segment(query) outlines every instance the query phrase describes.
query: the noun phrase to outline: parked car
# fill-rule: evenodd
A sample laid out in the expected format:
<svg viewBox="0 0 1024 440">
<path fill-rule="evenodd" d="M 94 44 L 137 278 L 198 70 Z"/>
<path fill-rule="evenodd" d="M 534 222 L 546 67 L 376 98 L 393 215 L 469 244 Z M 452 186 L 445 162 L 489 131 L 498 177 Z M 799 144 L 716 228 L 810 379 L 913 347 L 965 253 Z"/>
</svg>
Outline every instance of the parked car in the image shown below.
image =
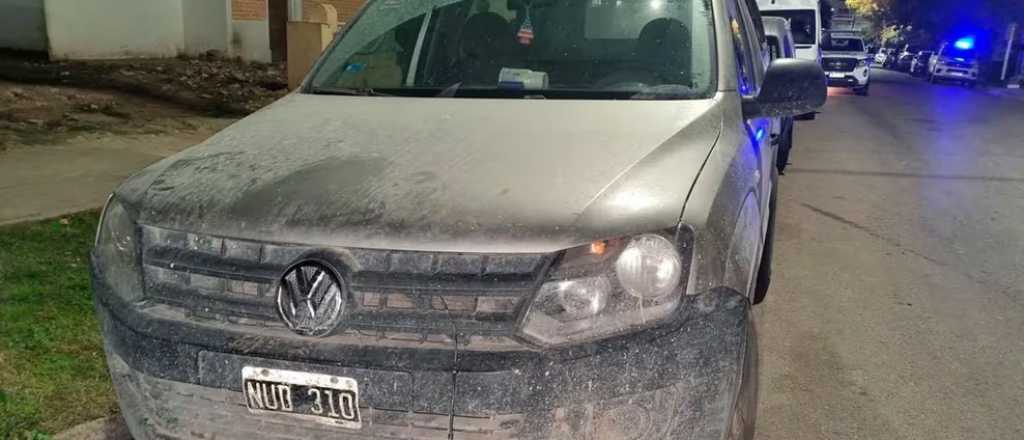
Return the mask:
<svg viewBox="0 0 1024 440">
<path fill-rule="evenodd" d="M 771 60 L 795 58 L 796 54 L 794 42 L 790 29 L 788 20 L 778 17 L 766 17 L 763 20 Z M 772 136 L 773 142 L 777 143 L 778 154 L 777 161 L 778 173 L 783 174 L 789 162 L 790 153 L 793 147 L 795 121 L 794 117 L 780 117 L 773 123 Z"/>
<path fill-rule="evenodd" d="M 847 32 L 832 32 L 823 44 L 823 64 L 828 77 L 828 86 L 852 88 L 859 95 L 865 96 L 869 94 L 871 77 L 871 67 L 863 40 L 858 34 Z"/>
<path fill-rule="evenodd" d="M 930 59 L 934 56 L 934 52 L 930 51 L 920 51 L 915 56 L 912 62 L 909 73 L 914 76 L 922 76 L 926 75 Z"/>
<path fill-rule="evenodd" d="M 935 83 L 941 81 L 954 81 L 973 88 L 976 84 L 979 76 L 979 65 L 973 39 L 961 39 L 952 43 L 944 42 L 934 57 L 929 61 L 928 76 L 929 82 Z"/>
<path fill-rule="evenodd" d="M 900 54 L 896 62 L 895 69 L 902 72 L 910 72 L 912 64 L 914 59 L 917 54 L 916 53 L 907 51 Z"/>
<path fill-rule="evenodd" d="M 881 67 L 887 67 L 889 58 L 893 56 L 895 49 L 889 48 L 881 48 L 876 54 L 874 60 L 874 64 Z"/>
<path fill-rule="evenodd" d="M 764 36 L 750 3 L 731 0 L 665 2 L 656 12 L 645 2 L 509 2 L 505 0 L 372 0 L 326 51 L 300 89 L 200 145 L 147 168 L 118 186 L 105 208 L 92 257 L 93 283 L 111 376 L 133 438 L 438 438 L 751 439 L 756 418 L 757 342 L 751 307 L 766 296 L 770 277 L 777 174 L 770 119 L 809 112 L 825 103 L 826 82 L 819 64 L 782 58 L 765 67 L 761 52 Z"/>
</svg>

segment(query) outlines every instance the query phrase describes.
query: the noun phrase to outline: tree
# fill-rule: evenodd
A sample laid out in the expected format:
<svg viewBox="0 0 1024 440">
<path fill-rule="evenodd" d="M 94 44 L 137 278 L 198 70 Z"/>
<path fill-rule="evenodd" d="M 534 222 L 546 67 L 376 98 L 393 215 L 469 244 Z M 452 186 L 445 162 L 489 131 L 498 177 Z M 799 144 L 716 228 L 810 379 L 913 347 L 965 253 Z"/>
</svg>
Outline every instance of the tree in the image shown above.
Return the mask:
<svg viewBox="0 0 1024 440">
<path fill-rule="evenodd" d="M 849 9 L 858 15 L 867 18 L 873 18 L 878 17 L 884 14 L 884 11 L 888 10 L 889 4 L 889 0 L 846 0 L 846 4 Z"/>
<path fill-rule="evenodd" d="M 899 31 L 901 38 L 909 40 L 947 39 L 970 33 L 984 35 L 1002 32 L 1010 22 L 1024 22 L 1024 1 L 1017 0 L 846 0 L 846 6 L 872 24 L 877 34 L 892 26 Z"/>
</svg>

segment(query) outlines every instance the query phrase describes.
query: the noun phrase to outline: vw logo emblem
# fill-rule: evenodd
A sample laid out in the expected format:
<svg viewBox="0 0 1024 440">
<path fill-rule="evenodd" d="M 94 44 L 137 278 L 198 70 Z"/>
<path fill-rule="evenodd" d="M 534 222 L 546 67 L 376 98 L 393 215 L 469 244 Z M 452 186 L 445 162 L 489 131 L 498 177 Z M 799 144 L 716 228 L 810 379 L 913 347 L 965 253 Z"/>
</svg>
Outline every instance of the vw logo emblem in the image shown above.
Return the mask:
<svg viewBox="0 0 1024 440">
<path fill-rule="evenodd" d="M 278 283 L 276 295 L 277 308 L 281 318 L 289 328 L 300 335 L 309 336 L 323 336 L 335 329 L 340 322 L 345 301 L 344 286 L 339 278 L 324 264 L 314 261 L 304 261 L 294 265 L 286 271 Z"/>
</svg>

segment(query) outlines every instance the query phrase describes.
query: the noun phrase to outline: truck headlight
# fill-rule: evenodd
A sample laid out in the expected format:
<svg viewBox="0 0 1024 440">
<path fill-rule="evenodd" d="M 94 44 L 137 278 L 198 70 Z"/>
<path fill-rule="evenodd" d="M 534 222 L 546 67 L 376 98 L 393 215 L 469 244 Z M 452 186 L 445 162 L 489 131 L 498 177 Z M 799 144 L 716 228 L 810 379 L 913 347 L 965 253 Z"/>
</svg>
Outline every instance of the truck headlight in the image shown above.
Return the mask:
<svg viewBox="0 0 1024 440">
<path fill-rule="evenodd" d="M 138 230 L 133 213 L 113 195 L 105 207 L 97 234 L 94 251 L 95 272 L 114 292 L 127 301 L 136 301 L 142 298 L 142 287 L 139 262 L 139 249 Z"/>
<path fill-rule="evenodd" d="M 542 285 L 528 310 L 520 331 L 521 336 L 544 346 L 558 346 L 595 340 L 633 331 L 661 323 L 676 310 L 684 293 L 693 243 L 691 230 L 685 227 L 676 239 L 660 234 L 645 234 L 630 238 L 602 241 L 565 251 L 551 271 L 546 282 Z"/>
<path fill-rule="evenodd" d="M 863 59 L 858 61 L 857 67 L 860 68 L 867 67 L 868 65 L 868 61 L 867 59 Z"/>
<path fill-rule="evenodd" d="M 679 253 L 671 242 L 663 236 L 650 234 L 634 238 L 620 255 L 616 262 L 616 273 L 621 284 L 626 291 L 637 298 L 646 299 L 656 299 L 671 294 L 677 287 L 681 277 L 682 265 Z"/>
</svg>

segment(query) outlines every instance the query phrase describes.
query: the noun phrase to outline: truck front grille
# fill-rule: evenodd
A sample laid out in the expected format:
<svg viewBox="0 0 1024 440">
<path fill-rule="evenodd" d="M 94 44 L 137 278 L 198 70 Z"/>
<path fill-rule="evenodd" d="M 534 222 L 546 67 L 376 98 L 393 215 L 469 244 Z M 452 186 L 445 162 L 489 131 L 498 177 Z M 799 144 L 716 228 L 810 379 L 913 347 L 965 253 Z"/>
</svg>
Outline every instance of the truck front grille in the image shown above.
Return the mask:
<svg viewBox="0 0 1024 440">
<path fill-rule="evenodd" d="M 831 58 L 827 57 L 823 59 L 823 64 L 826 71 L 835 72 L 851 72 L 855 69 L 858 62 L 856 59 L 848 58 Z"/>
<path fill-rule="evenodd" d="M 181 308 L 198 319 L 212 319 L 266 326 L 282 325 L 275 308 L 276 281 L 289 266 L 311 251 L 336 252 L 352 263 L 342 271 L 351 290 L 347 298 L 347 311 L 340 331 L 379 332 L 426 339 L 439 335 L 461 334 L 505 338 L 514 334 L 516 324 L 541 280 L 552 258 L 545 254 L 467 254 L 355 249 L 319 248 L 312 246 L 264 243 L 195 234 L 147 226 L 142 226 L 144 290 L 148 301 Z"/>
</svg>

